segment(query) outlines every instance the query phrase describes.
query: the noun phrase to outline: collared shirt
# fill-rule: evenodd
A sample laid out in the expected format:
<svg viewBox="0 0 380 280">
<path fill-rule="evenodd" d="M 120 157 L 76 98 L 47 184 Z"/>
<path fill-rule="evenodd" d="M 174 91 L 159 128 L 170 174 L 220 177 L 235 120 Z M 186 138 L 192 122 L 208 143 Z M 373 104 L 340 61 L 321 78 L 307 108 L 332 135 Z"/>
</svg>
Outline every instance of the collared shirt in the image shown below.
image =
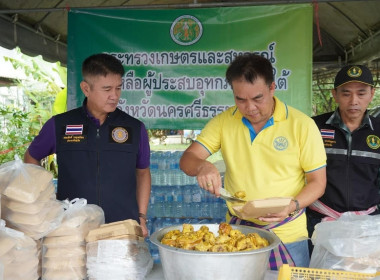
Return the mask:
<svg viewBox="0 0 380 280">
<path fill-rule="evenodd" d="M 339 108 L 337 108 L 331 116 L 326 122 L 326 124 L 329 124 L 333 126 L 338 127 L 345 131 L 346 133 L 346 138 L 348 142 L 349 140 L 349 138 L 352 133 L 345 124 L 342 119 L 339 112 Z M 372 129 L 370 130 L 374 130 L 373 127 L 372 122 L 369 117 L 369 113 L 367 110 L 360 125 L 356 130 L 358 130 L 364 127 L 364 126 L 368 126 Z"/>
<path fill-rule="evenodd" d="M 337 110 L 317 116 L 313 117 L 321 133 L 327 156 L 327 184 L 324 195 L 319 200 L 326 205 L 335 211 L 342 213 L 349 211 L 365 211 L 380 202 L 379 188 L 380 148 L 380 119 L 370 116 L 367 110 L 359 127 L 351 132 L 343 122 L 340 115 L 339 108 Z"/>
<path fill-rule="evenodd" d="M 305 184 L 305 173 L 314 171 L 325 166 L 326 162 L 326 157 L 321 137 L 317 127 L 311 118 L 299 111 L 285 104 L 275 97 L 276 107 L 272 118 L 268 121 L 266 126 L 252 138 L 251 130 L 246 126 L 243 116 L 235 105 L 212 119 L 201 132 L 196 141 L 202 145 L 212 154 L 220 149 L 226 166 L 225 181 L 225 186 L 232 194 L 243 189 L 248 200 L 282 196 L 287 197 L 294 197 L 301 191 Z M 279 227 L 274 230 L 284 242 L 292 242 L 307 236 L 305 214 L 295 220 Z M 235 214 L 231 204 L 227 203 L 230 213 Z M 251 220 L 256 223 L 263 223 L 255 219 Z"/>
</svg>

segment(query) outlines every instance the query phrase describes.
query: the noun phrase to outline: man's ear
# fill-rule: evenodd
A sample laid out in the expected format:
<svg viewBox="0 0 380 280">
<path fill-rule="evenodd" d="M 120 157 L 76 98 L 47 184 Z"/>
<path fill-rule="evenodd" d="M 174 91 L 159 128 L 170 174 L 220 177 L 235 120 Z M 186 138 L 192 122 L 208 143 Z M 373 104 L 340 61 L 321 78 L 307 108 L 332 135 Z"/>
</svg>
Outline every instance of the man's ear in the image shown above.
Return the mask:
<svg viewBox="0 0 380 280">
<path fill-rule="evenodd" d="M 88 97 L 90 90 L 90 86 L 86 81 L 82 81 L 80 84 L 80 87 L 85 96 Z"/>
<path fill-rule="evenodd" d="M 371 87 L 371 94 L 372 98 L 371 96 L 371 103 L 375 94 L 375 87 Z"/>
<path fill-rule="evenodd" d="M 336 89 L 332 89 L 331 92 L 333 97 L 336 102 L 337 102 L 337 90 Z"/>
<path fill-rule="evenodd" d="M 275 82 L 272 82 L 270 86 L 269 87 L 270 93 L 273 98 L 275 91 L 276 86 L 275 83 Z"/>
</svg>

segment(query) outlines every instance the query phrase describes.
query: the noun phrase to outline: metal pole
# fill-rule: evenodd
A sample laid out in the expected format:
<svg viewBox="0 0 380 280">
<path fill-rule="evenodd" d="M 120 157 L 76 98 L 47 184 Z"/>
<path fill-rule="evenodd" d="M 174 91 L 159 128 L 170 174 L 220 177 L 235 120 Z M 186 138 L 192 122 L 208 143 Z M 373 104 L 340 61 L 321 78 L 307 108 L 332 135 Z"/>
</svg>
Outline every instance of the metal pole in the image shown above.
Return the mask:
<svg viewBox="0 0 380 280">
<path fill-rule="evenodd" d="M 199 4 L 197 0 L 193 0 L 194 3 L 184 4 L 164 4 L 146 5 L 142 5 L 108 6 L 92 6 L 72 7 L 50 8 L 41 8 L 19 9 L 4 9 L 0 10 L 0 14 L 6 14 L 46 12 L 68 12 L 71 8 L 80 9 L 89 9 L 87 8 L 96 9 L 147 9 L 145 8 L 154 9 L 162 9 L 167 8 L 171 9 L 184 8 L 194 8 L 217 7 L 224 7 L 247 6 L 269 5 L 292 4 L 297 4 L 314 3 L 314 0 L 274 0 L 260 1 L 232 2 L 220 2 L 204 3 L 200 3 Z M 346 2 L 356 2 L 359 0 L 318 0 L 317 3 Z M 379 1 L 377 0 L 368 0 L 362 2 Z"/>
</svg>

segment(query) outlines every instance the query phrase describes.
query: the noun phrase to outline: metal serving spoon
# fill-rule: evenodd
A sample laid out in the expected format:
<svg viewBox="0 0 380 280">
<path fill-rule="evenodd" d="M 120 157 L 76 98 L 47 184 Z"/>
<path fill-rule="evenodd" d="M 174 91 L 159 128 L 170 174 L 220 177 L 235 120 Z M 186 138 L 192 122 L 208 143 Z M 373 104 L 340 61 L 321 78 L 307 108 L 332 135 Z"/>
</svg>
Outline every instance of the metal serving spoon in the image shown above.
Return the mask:
<svg viewBox="0 0 380 280">
<path fill-rule="evenodd" d="M 220 188 L 220 197 L 225 200 L 231 202 L 235 202 L 246 203 L 247 201 L 245 200 L 232 195 L 232 194 L 225 189 L 224 188 Z"/>
</svg>

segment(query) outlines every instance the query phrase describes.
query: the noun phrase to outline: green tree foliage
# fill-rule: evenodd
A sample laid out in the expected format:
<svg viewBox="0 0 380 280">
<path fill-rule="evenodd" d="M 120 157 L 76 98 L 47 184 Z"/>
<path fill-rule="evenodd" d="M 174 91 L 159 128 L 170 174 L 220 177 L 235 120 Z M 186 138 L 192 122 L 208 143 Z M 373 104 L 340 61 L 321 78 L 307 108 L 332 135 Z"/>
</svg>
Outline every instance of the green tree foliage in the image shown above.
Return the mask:
<svg viewBox="0 0 380 280">
<path fill-rule="evenodd" d="M 22 158 L 28 144 L 32 139 L 32 137 L 29 132 L 29 113 L 23 112 L 23 111 L 12 106 L 2 106 L 0 109 L 0 118 L 1 122 L 0 137 L 0 151 L 3 151 L 0 155 L 0 164 L 4 163 L 8 161 L 14 160 L 16 153 L 21 158 Z"/>
<path fill-rule="evenodd" d="M 25 96 L 25 104 L 20 108 L 14 105 L 2 105 L 0 109 L 1 132 L 0 133 L 0 151 L 7 151 L 9 152 L 0 154 L 0 164 L 14 159 L 15 154 L 19 155 L 21 159 L 29 143 L 38 133 L 42 126 L 52 115 L 52 109 L 55 97 L 62 89 L 61 87 L 66 85 L 67 68 L 61 66 L 58 62 L 53 64 L 45 61 L 39 56 L 35 57 L 31 57 L 21 54 L 16 58 L 4 57 L 4 61 L 9 61 L 15 69 L 21 69 L 25 75 L 26 79 L 16 81 L 17 87 L 21 88 Z M 62 82 L 58 84 L 60 78 Z"/>
<path fill-rule="evenodd" d="M 312 104 L 313 112 L 312 114 L 313 116 L 321 114 L 332 111 L 336 109 L 336 104 L 332 95 L 331 90 L 333 87 L 333 79 L 328 76 L 316 76 L 313 82 L 313 95 Z"/>
</svg>

